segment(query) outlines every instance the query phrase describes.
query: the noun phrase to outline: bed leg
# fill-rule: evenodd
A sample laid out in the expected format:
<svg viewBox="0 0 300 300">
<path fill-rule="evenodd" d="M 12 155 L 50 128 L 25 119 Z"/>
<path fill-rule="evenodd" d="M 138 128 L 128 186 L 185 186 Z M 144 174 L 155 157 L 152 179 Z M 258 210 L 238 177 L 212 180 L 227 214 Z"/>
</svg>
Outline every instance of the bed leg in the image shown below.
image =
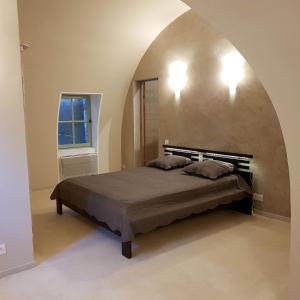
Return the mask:
<svg viewBox="0 0 300 300">
<path fill-rule="evenodd" d="M 231 207 L 235 210 L 248 215 L 252 215 L 253 213 L 253 198 L 251 197 L 246 197 L 241 200 L 237 202 L 234 202 Z"/>
<path fill-rule="evenodd" d="M 62 200 L 61 199 L 57 199 L 56 202 L 57 213 L 58 215 L 62 215 L 63 213 Z"/>
<path fill-rule="evenodd" d="M 130 241 L 126 241 L 128 242 L 122 242 L 122 255 L 127 258 L 129 259 L 132 258 L 132 242 Z"/>
</svg>

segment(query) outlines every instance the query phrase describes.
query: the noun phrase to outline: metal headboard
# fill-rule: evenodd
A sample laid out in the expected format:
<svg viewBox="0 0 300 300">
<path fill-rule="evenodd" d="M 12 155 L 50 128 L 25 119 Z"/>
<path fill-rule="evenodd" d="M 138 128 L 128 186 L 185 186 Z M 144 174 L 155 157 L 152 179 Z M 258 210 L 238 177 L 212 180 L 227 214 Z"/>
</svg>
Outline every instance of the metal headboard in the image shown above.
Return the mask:
<svg viewBox="0 0 300 300">
<path fill-rule="evenodd" d="M 222 161 L 232 163 L 235 167 L 235 173 L 243 177 L 248 184 L 252 186 L 252 178 L 253 174 L 250 167 L 251 163 L 253 159 L 253 155 L 236 153 L 218 151 L 203 149 L 191 148 L 178 146 L 168 145 L 163 145 L 165 155 L 177 155 L 187 157 L 194 161 L 200 161 L 204 159 L 209 159 Z"/>
</svg>

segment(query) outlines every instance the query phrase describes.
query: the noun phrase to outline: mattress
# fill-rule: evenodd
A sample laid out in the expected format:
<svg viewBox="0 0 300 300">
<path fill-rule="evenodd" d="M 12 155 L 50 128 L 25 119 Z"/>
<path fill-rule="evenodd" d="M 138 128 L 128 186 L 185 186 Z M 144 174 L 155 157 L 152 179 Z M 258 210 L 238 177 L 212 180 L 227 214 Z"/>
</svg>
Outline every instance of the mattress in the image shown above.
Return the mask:
<svg viewBox="0 0 300 300">
<path fill-rule="evenodd" d="M 192 214 L 199 213 L 218 206 L 240 200 L 251 194 L 251 189 L 239 175 L 228 175 L 213 181 L 202 177 L 187 175 L 180 169 L 166 171 L 154 168 L 142 167 L 129 170 L 89 176 L 80 177 L 64 180 L 56 186 L 51 196 L 51 200 L 58 199 L 84 211 L 98 220 L 107 224 L 112 231 L 120 231 L 122 241 L 131 241 L 135 234 L 148 232 L 158 227 L 167 225 L 177 219 L 184 218 Z"/>
</svg>

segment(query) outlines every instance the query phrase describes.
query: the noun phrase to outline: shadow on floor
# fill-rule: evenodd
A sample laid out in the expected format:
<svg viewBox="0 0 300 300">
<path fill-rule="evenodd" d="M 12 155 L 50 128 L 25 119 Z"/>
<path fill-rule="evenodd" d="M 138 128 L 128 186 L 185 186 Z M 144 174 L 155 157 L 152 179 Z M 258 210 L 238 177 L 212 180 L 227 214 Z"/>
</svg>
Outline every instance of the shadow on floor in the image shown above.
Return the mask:
<svg viewBox="0 0 300 300">
<path fill-rule="evenodd" d="M 134 259 L 143 260 L 158 254 L 192 242 L 195 240 L 204 239 L 219 232 L 240 224 L 252 217 L 228 210 L 216 210 L 192 216 L 151 232 L 137 235 L 133 245 L 133 253 Z M 111 242 L 116 244 L 115 246 L 121 256 L 120 239 L 106 229 L 98 226 L 85 218 L 70 210 L 64 207 L 64 214 L 60 216 L 56 214 L 55 205 L 54 200 L 44 208 L 33 209 L 33 227 L 35 256 L 38 264 L 58 254 L 96 231 L 97 233 L 106 238 L 112 238 Z M 99 241 L 99 248 L 101 246 L 100 236 Z M 230 223 L 228 221 L 230 215 Z"/>
</svg>

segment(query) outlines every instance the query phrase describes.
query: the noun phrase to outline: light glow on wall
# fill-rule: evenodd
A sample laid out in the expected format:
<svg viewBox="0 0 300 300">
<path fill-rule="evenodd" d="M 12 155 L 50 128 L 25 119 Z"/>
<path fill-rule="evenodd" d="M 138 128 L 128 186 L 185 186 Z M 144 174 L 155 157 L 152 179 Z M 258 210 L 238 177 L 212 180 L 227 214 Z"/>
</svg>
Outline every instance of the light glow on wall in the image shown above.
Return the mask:
<svg viewBox="0 0 300 300">
<path fill-rule="evenodd" d="M 169 67 L 169 87 L 174 91 L 176 99 L 179 99 L 182 89 L 186 86 L 187 82 L 187 65 L 185 62 L 181 61 L 176 61 L 172 63 L 171 63 Z"/>
<path fill-rule="evenodd" d="M 245 60 L 242 56 L 238 51 L 234 51 L 229 53 L 222 57 L 222 63 L 223 69 L 221 74 L 221 78 L 224 83 L 228 86 L 230 95 L 234 97 L 236 93 L 236 89 L 238 85 L 244 77 L 244 68 Z"/>
</svg>

